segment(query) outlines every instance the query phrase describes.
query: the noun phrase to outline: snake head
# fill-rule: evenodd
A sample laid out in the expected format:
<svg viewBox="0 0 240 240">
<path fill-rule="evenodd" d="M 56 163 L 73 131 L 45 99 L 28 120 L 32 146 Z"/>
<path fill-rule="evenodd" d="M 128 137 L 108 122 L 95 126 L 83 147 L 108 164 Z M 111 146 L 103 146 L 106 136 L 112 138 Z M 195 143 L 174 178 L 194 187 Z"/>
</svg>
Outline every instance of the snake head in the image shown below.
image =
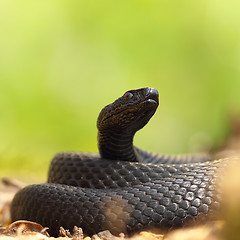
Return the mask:
<svg viewBox="0 0 240 240">
<path fill-rule="evenodd" d="M 145 126 L 155 112 L 159 104 L 159 95 L 157 90 L 153 88 L 141 88 L 139 89 L 131 90 L 127 91 L 124 95 L 119 98 L 112 103 L 103 108 L 98 117 L 97 126 L 99 130 L 104 130 L 114 128 L 114 129 L 125 130 L 135 132 Z"/>
</svg>

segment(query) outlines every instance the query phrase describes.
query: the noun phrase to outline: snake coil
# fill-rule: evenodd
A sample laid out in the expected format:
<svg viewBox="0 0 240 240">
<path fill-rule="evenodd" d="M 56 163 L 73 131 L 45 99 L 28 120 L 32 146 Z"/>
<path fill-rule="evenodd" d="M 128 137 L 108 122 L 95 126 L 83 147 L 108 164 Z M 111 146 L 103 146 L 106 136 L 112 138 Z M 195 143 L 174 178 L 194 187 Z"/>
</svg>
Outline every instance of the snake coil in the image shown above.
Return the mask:
<svg viewBox="0 0 240 240">
<path fill-rule="evenodd" d="M 57 236 L 60 226 L 72 230 L 74 226 L 82 227 L 85 233 L 91 235 L 100 231 L 109 229 L 113 234 L 125 233 L 130 234 L 140 231 L 154 228 L 164 230 L 183 226 L 208 219 L 213 216 L 215 212 L 219 210 L 220 202 L 220 196 L 218 188 L 218 176 L 229 162 L 225 160 L 217 160 L 211 161 L 207 155 L 197 155 L 173 156 L 147 152 L 133 146 L 133 138 L 136 132 L 146 125 L 155 112 L 159 104 L 158 91 L 152 88 L 143 88 L 129 91 L 112 103 L 103 108 L 99 115 L 97 123 L 98 131 L 98 141 L 99 153 L 66 152 L 57 154 L 53 159 L 50 166 L 48 178 L 48 183 L 27 186 L 16 194 L 12 203 L 11 210 L 12 220 L 24 219 L 34 221 L 48 227 L 50 234 Z"/>
</svg>

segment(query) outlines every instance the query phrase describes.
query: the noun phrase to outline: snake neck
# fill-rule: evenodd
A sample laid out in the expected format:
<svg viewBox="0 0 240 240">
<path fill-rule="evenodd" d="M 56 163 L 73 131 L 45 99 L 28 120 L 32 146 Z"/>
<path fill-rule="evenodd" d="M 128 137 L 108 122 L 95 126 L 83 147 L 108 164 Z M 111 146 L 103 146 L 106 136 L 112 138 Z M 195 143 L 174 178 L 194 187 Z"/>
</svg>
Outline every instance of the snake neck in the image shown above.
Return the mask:
<svg viewBox="0 0 240 240">
<path fill-rule="evenodd" d="M 99 152 L 102 158 L 115 160 L 128 161 L 140 161 L 139 157 L 133 145 L 133 138 L 135 133 L 133 133 L 116 129 L 110 129 L 106 130 L 106 129 L 103 131 L 99 130 L 98 135 L 98 144 Z"/>
</svg>

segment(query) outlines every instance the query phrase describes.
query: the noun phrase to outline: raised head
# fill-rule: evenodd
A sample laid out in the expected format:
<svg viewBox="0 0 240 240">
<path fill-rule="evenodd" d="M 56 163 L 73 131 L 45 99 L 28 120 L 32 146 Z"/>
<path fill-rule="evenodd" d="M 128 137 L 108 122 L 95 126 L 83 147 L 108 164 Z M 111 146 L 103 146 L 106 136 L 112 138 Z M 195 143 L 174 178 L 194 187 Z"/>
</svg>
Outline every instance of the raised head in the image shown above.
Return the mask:
<svg viewBox="0 0 240 240">
<path fill-rule="evenodd" d="M 103 108 L 98 117 L 97 126 L 99 130 L 105 130 L 113 127 L 119 129 L 132 131 L 136 131 L 142 128 L 148 122 L 155 112 L 159 104 L 159 95 L 157 90 L 153 88 L 139 88 L 141 89 L 131 90 L 127 91 L 124 95 L 119 98 L 112 103 Z"/>
<path fill-rule="evenodd" d="M 133 146 L 133 138 L 135 133 L 140 129 L 146 125 L 155 112 L 159 104 L 159 95 L 157 90 L 152 88 L 143 88 L 139 89 L 133 90 L 128 91 L 122 96 L 112 103 L 103 108 L 99 115 L 97 123 L 98 131 L 98 142 L 99 152 L 102 158 L 118 160 L 134 161 L 138 161 L 140 160 Z"/>
</svg>

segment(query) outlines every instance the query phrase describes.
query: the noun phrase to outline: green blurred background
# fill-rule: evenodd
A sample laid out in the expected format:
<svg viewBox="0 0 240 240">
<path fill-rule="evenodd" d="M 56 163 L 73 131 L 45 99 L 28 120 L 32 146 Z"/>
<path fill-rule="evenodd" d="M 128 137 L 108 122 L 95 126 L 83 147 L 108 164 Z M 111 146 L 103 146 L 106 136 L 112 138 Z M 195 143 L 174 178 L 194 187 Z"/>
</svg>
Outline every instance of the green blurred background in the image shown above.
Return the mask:
<svg viewBox="0 0 240 240">
<path fill-rule="evenodd" d="M 220 146 L 229 130 L 228 120 L 230 112 L 239 110 L 240 96 L 240 2 L 231 0 L 185 1 L 164 1 L 160 0 L 136 1 L 44 0 L 0 0 L 0 176 L 14 176 L 20 178 L 45 180 L 48 166 L 51 158 L 56 152 L 69 150 L 90 151 L 97 151 L 96 136 L 97 136 L 96 119 L 101 108 L 123 94 L 126 90 L 149 86 L 159 89 L 161 97 L 161 105 L 154 117 L 145 128 L 138 133 L 134 141 L 137 146 L 156 152 L 173 153 L 190 152 Z"/>
</svg>

